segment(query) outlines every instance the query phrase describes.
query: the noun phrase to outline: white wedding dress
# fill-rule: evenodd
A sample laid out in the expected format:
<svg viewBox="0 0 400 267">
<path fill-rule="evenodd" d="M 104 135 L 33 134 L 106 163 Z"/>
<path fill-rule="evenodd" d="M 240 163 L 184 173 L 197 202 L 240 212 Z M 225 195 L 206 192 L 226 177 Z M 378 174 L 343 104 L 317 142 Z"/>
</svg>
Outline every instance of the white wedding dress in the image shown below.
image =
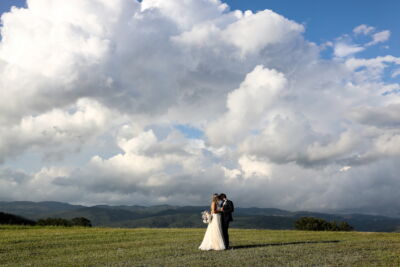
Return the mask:
<svg viewBox="0 0 400 267">
<path fill-rule="evenodd" d="M 221 220 L 221 215 L 217 213 L 213 213 L 215 214 L 212 214 L 212 218 L 211 223 L 209 223 L 201 245 L 199 247 L 200 250 L 224 250 L 225 248 L 222 231 Z"/>
</svg>

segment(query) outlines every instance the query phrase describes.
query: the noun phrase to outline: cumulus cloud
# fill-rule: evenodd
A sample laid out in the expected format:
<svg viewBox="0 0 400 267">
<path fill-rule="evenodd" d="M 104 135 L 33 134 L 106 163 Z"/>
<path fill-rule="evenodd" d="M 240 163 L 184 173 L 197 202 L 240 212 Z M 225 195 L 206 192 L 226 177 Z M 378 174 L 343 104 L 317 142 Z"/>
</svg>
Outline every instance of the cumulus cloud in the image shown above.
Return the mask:
<svg viewBox="0 0 400 267">
<path fill-rule="evenodd" d="M 396 128 L 400 126 L 400 119 L 399 115 L 400 109 L 400 103 L 395 104 L 390 104 L 386 106 L 379 107 L 365 106 L 355 107 L 350 114 L 353 119 L 361 123 L 377 127 L 392 128 Z"/>
<path fill-rule="evenodd" d="M 375 28 L 374 27 L 363 24 L 362 24 L 358 26 L 353 29 L 353 32 L 356 34 L 360 34 L 367 35 L 373 32 L 374 30 L 375 32 Z"/>
<path fill-rule="evenodd" d="M 394 78 L 400 75 L 400 69 L 396 69 L 392 72 L 391 77 Z"/>
<path fill-rule="evenodd" d="M 365 49 L 364 47 L 352 44 L 348 44 L 343 42 L 338 42 L 340 43 L 336 43 L 334 47 L 334 52 L 335 56 L 340 57 L 345 57 L 362 51 Z"/>
<path fill-rule="evenodd" d="M 375 32 L 377 28 L 363 24 L 358 26 L 353 29 L 353 33 L 356 35 L 362 35 L 371 36 L 373 40 L 364 45 L 367 47 L 383 42 L 387 41 L 390 37 L 391 33 L 389 30 L 379 31 L 381 32 Z"/>
<path fill-rule="evenodd" d="M 373 58 L 366 59 L 362 58 L 351 58 L 347 59 L 345 63 L 346 67 L 355 72 L 358 82 L 365 81 L 381 81 L 384 74 L 387 69 L 392 65 L 400 65 L 400 57 L 396 57 L 389 55 L 384 56 L 380 56 Z M 382 85 L 381 88 L 389 87 L 386 91 L 391 87 L 396 88 L 400 84 L 396 83 L 391 83 L 385 86 Z"/>
<path fill-rule="evenodd" d="M 15 9 L 2 15 L 0 54 L 0 195 L 2 200 L 56 200 L 90 204 L 104 203 L 121 204 L 206 204 L 211 193 L 225 191 L 240 206 L 271 206 L 289 209 L 326 209 L 367 208 L 372 212 L 384 212 L 400 208 L 400 203 L 394 188 L 398 187 L 400 130 L 398 93 L 399 84 L 384 77 L 389 66 L 400 64 L 399 58 L 389 55 L 366 59 L 352 57 L 373 44 L 384 42 L 391 36 L 389 31 L 375 32 L 375 27 L 360 25 L 353 30 L 353 34 L 371 36 L 372 42 L 362 45 L 354 44 L 351 39 L 339 38 L 328 43 L 334 50 L 334 58 L 325 60 L 320 57 L 320 46 L 304 39 L 304 26 L 269 10 L 256 12 L 232 10 L 220 0 L 142 0 L 119 0 L 111 2 L 104 0 L 58 1 L 48 0 L 27 0 L 27 8 Z M 33 168 L 23 165 L 24 157 L 30 152 L 42 158 Z M 201 134 L 193 135 L 188 128 Z"/>
<path fill-rule="evenodd" d="M 376 33 L 372 35 L 373 40 L 370 42 L 366 44 L 366 46 L 370 46 L 383 42 L 387 41 L 390 37 L 391 34 L 389 30 L 384 30 L 386 31 L 383 31 Z"/>
<path fill-rule="evenodd" d="M 211 142 L 218 145 L 234 142 L 246 135 L 253 129 L 257 129 L 259 122 L 264 114 L 273 103 L 277 96 L 284 88 L 286 84 L 286 80 L 283 74 L 273 70 L 266 69 L 260 65 L 247 75 L 240 87 L 228 94 L 226 104 L 229 111 L 220 118 L 211 124 L 207 130 L 208 136 Z"/>
<path fill-rule="evenodd" d="M 54 109 L 44 113 L 34 116 L 31 115 L 22 117 L 19 123 L 12 126 L 6 125 L 2 125 L 0 135 L 1 139 L 0 144 L 0 160 L 3 161 L 6 157 L 16 156 L 29 150 L 43 150 L 47 156 L 53 155 L 57 156 L 80 149 L 88 139 L 95 137 L 106 131 L 111 123 L 113 113 L 109 109 L 90 99 L 79 99 L 75 104 L 68 106 L 65 110 L 61 109 Z"/>
<path fill-rule="evenodd" d="M 354 37 L 358 37 L 362 35 L 368 36 L 373 39 L 369 42 L 362 44 L 354 44 L 351 36 L 346 34 L 339 37 L 333 46 L 334 50 L 334 55 L 339 58 L 351 56 L 355 54 L 363 51 L 370 46 L 372 46 L 389 40 L 391 33 L 389 30 L 379 31 L 381 32 L 375 32 L 377 28 L 363 24 L 358 26 L 353 29 Z"/>
</svg>

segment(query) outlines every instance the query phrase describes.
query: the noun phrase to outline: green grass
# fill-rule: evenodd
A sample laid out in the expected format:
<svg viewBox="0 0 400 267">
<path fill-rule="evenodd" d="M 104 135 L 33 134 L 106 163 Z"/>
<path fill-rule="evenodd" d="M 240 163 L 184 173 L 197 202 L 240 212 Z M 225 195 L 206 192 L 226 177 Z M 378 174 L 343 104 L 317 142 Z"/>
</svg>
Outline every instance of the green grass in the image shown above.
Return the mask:
<svg viewBox="0 0 400 267">
<path fill-rule="evenodd" d="M 100 228 L 23 227 L 0 226 L 0 266 L 400 266 L 400 233 L 334 232 L 314 232 L 270 230 L 247 230 L 231 229 L 230 233 L 233 250 L 204 252 L 197 249 L 202 239 L 205 229 L 134 229 Z"/>
</svg>

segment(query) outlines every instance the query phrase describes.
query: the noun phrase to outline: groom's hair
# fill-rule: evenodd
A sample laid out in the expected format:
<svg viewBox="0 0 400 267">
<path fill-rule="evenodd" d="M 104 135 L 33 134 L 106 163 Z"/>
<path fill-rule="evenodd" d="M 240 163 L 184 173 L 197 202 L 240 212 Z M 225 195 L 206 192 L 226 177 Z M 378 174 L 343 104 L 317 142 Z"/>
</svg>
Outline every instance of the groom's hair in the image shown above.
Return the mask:
<svg viewBox="0 0 400 267">
<path fill-rule="evenodd" d="M 226 194 L 222 193 L 219 195 L 220 200 L 221 199 L 223 199 L 227 197 Z"/>
</svg>

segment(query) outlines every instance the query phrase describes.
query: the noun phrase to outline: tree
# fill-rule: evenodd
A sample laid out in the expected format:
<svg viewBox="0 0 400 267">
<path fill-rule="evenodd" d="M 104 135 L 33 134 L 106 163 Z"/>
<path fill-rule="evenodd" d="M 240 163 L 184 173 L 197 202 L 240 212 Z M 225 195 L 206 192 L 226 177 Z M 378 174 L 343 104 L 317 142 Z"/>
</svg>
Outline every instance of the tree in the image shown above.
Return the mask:
<svg viewBox="0 0 400 267">
<path fill-rule="evenodd" d="M 344 221 L 342 222 L 341 222 L 339 226 L 341 232 L 342 231 L 350 231 L 354 230 L 354 228 L 346 222 Z"/>
<path fill-rule="evenodd" d="M 35 221 L 30 220 L 23 217 L 12 214 L 1 212 L 0 213 L 0 224 L 20 225 L 35 225 Z"/>
<path fill-rule="evenodd" d="M 71 221 L 74 226 L 93 227 L 92 226 L 91 221 L 89 219 L 82 217 L 75 217 L 77 218 L 73 218 Z"/>
<path fill-rule="evenodd" d="M 302 217 L 295 221 L 295 229 L 300 230 L 321 231 L 349 231 L 353 230 L 353 227 L 351 226 L 346 222 L 340 222 L 339 225 L 336 221 L 330 222 L 329 222 L 323 219 L 311 217 Z"/>
<path fill-rule="evenodd" d="M 44 226 L 62 226 L 69 227 L 73 225 L 71 221 L 61 218 L 48 218 L 44 219 L 40 219 L 37 221 L 37 225 Z"/>
</svg>

